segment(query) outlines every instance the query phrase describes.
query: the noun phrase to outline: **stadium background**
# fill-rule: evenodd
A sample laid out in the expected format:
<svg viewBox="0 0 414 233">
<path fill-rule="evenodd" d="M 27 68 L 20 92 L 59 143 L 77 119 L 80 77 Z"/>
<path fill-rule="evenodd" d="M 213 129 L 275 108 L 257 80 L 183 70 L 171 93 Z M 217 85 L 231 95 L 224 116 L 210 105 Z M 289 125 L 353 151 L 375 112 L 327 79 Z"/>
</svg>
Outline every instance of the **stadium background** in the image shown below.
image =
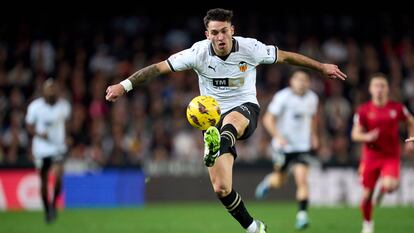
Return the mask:
<svg viewBox="0 0 414 233">
<path fill-rule="evenodd" d="M 145 192 L 143 199 L 129 199 L 132 205 L 141 205 L 143 201 L 148 202 L 215 200 L 201 157 L 203 149 L 201 133 L 190 127 L 185 119 L 185 108 L 190 99 L 198 94 L 198 84 L 194 71 L 176 73 L 156 79 L 149 85 L 137 89 L 116 103 L 106 103 L 104 96 L 106 85 L 120 81 L 136 70 L 190 46 L 194 42 L 204 38 L 204 27 L 202 21 L 206 9 L 197 8 L 190 12 L 182 10 L 174 13 L 165 10 L 131 9 L 113 12 L 107 8 L 90 16 L 87 10 L 81 10 L 76 13 L 23 14 L 16 18 L 2 17 L 0 31 L 0 174 L 24 170 L 33 172 L 27 132 L 24 128 L 24 117 L 28 103 L 39 94 L 41 82 L 52 75 L 62 86 L 62 94 L 72 102 L 73 115 L 69 126 L 72 144 L 65 167 L 67 174 L 82 176 L 87 180 L 92 176 L 108 175 L 107 171 L 122 174 L 143 171 L 136 180 Z M 414 111 L 414 17 L 409 14 L 396 14 L 381 12 L 367 14 L 329 13 L 310 14 L 304 10 L 275 13 L 267 9 L 248 10 L 242 7 L 231 7 L 235 12 L 236 35 L 254 37 L 268 44 L 274 44 L 285 50 L 296 51 L 325 62 L 337 63 L 349 77 L 346 82 L 321 79 L 317 73 L 312 73 L 312 89 L 319 95 L 321 103 L 319 119 L 322 144 L 316 155 L 321 162 L 312 176 L 314 187 L 313 203 L 328 204 L 356 204 L 358 200 L 356 168 L 359 157 L 359 146 L 349 141 L 353 112 L 356 106 L 369 98 L 367 91 L 367 76 L 380 70 L 390 76 L 391 96 Z M 238 145 L 238 157 L 235 168 L 235 185 L 248 200 L 252 199 L 255 185 L 271 168 L 268 146 L 269 138 L 260 124 L 252 138 Z M 259 67 L 257 79 L 258 96 L 263 112 L 275 92 L 286 86 L 290 67 L 281 65 Z M 414 191 L 411 187 L 413 174 L 414 156 L 406 152 L 402 143 L 403 185 L 396 195 L 387 201 L 391 205 L 414 204 Z M 280 191 L 272 192 L 271 201 L 294 200 L 292 182 Z M 108 186 L 107 180 L 100 180 L 97 186 L 89 185 L 90 189 L 76 190 L 83 193 L 102 187 L 102 196 L 114 189 L 128 191 L 116 184 Z M 41 205 L 38 201 L 27 206 L 36 209 Z M 92 197 L 79 202 L 93 205 Z M 120 201 L 109 206 L 125 206 Z M 76 189 L 76 184 L 70 189 L 66 186 L 65 192 Z M 13 219 L 14 215 L 7 214 L 3 217 Z"/>
</svg>

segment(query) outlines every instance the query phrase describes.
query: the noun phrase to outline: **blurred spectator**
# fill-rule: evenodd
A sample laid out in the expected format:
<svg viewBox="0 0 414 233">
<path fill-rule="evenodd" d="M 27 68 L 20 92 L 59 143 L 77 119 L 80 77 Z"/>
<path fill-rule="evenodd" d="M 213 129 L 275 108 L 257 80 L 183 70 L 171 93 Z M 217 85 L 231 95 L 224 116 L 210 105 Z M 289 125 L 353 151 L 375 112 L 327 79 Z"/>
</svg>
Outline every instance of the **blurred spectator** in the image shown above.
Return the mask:
<svg viewBox="0 0 414 233">
<path fill-rule="evenodd" d="M 351 106 L 348 100 L 344 98 L 343 91 L 343 84 L 338 82 L 334 82 L 330 81 L 331 91 L 331 95 L 326 100 L 324 105 L 324 109 L 325 113 L 324 114 L 327 120 L 325 125 L 331 134 L 331 135 L 335 135 L 339 133 L 345 136 L 346 133 L 349 126 L 350 119 L 352 115 L 352 111 Z"/>
<path fill-rule="evenodd" d="M 25 65 L 23 61 L 24 60 L 19 60 L 13 68 L 8 72 L 7 77 L 8 84 L 19 87 L 28 85 L 32 78 L 32 74 L 31 70 L 27 67 Z"/>
<path fill-rule="evenodd" d="M 113 73 L 115 69 L 115 58 L 110 55 L 110 51 L 108 46 L 104 44 L 102 44 L 97 47 L 96 52 L 92 57 L 89 64 L 89 70 L 94 73 L 97 72 L 102 72 L 109 75 L 113 74 Z"/>
<path fill-rule="evenodd" d="M 45 72 L 46 74 L 50 74 L 54 71 L 55 67 L 55 50 L 51 42 L 42 38 L 39 38 L 32 43 L 30 51 L 30 56 L 32 64 L 32 67 L 37 71 Z"/>
</svg>

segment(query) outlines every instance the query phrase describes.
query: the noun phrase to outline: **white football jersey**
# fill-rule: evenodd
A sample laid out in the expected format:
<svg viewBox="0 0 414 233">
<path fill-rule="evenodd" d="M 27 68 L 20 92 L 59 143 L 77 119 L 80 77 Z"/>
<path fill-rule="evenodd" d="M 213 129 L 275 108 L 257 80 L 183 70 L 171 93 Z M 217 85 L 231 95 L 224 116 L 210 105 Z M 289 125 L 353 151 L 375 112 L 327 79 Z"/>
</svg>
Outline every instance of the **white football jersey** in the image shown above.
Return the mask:
<svg viewBox="0 0 414 233">
<path fill-rule="evenodd" d="M 32 152 L 35 158 L 39 159 L 44 157 L 61 155 L 67 151 L 67 147 L 65 141 L 65 122 L 69 119 L 71 112 L 71 107 L 68 101 L 60 99 L 53 105 L 49 105 L 44 98 L 37 98 L 29 104 L 25 120 L 27 124 L 31 124 L 35 126 L 35 131 L 39 133 L 47 132 L 48 138 L 47 140 L 35 135 L 32 142 Z"/>
<path fill-rule="evenodd" d="M 233 37 L 233 49 L 229 56 L 224 60 L 215 55 L 210 40 L 207 39 L 196 43 L 190 48 L 177 53 L 169 57 L 167 61 L 170 67 L 174 71 L 179 71 L 193 69 L 198 75 L 200 94 L 214 97 L 219 103 L 222 113 L 224 113 L 235 107 L 247 102 L 258 104 L 256 93 L 256 67 L 260 64 L 271 64 L 277 62 L 277 47 L 264 44 L 255 39 L 239 37 Z"/>
<path fill-rule="evenodd" d="M 287 140 L 288 144 L 282 148 L 280 146 L 277 141 L 272 141 L 272 144 L 275 148 L 287 153 L 294 152 L 303 152 L 311 150 L 311 127 L 312 117 L 316 114 L 318 106 L 318 96 L 313 91 L 309 90 L 302 96 L 295 94 L 289 86 L 276 93 L 268 107 L 267 111 L 276 116 L 277 120 L 276 126 L 280 134 Z"/>
</svg>

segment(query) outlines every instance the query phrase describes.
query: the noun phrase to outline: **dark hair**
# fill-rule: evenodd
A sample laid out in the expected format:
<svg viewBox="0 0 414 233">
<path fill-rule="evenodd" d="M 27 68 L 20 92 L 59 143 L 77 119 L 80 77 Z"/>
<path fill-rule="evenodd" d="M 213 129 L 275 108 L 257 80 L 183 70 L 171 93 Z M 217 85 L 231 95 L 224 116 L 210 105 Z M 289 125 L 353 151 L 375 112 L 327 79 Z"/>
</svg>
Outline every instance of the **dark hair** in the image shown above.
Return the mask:
<svg viewBox="0 0 414 233">
<path fill-rule="evenodd" d="M 289 75 L 290 78 L 294 76 L 297 73 L 302 72 L 300 73 L 305 73 L 308 77 L 309 79 L 311 76 L 311 74 L 309 70 L 304 68 L 293 68 L 290 73 L 290 77 Z"/>
<path fill-rule="evenodd" d="M 207 30 L 209 22 L 212 21 L 230 22 L 231 23 L 233 15 L 233 11 L 220 8 L 214 8 L 216 9 L 211 9 L 209 10 L 204 18 L 204 24 Z"/>
<path fill-rule="evenodd" d="M 371 82 L 374 78 L 380 78 L 384 79 L 387 83 L 389 83 L 389 79 L 388 76 L 383 73 L 379 72 L 375 73 L 371 75 L 370 76 L 370 84 Z"/>
</svg>

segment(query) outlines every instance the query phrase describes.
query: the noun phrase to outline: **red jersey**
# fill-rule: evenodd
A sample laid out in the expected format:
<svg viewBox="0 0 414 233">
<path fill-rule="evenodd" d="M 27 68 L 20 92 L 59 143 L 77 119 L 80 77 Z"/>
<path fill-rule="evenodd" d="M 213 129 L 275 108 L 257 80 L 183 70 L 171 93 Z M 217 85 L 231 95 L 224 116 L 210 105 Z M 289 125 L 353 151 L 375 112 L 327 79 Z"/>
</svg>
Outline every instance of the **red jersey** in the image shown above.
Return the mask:
<svg viewBox="0 0 414 233">
<path fill-rule="evenodd" d="M 383 106 L 375 106 L 371 100 L 358 108 L 355 119 L 367 132 L 375 129 L 379 129 L 379 135 L 376 141 L 368 143 L 364 143 L 363 150 L 363 159 L 371 159 L 389 157 L 400 157 L 399 121 L 406 121 L 408 114 L 408 110 L 400 103 L 393 101 L 389 101 Z"/>
</svg>

